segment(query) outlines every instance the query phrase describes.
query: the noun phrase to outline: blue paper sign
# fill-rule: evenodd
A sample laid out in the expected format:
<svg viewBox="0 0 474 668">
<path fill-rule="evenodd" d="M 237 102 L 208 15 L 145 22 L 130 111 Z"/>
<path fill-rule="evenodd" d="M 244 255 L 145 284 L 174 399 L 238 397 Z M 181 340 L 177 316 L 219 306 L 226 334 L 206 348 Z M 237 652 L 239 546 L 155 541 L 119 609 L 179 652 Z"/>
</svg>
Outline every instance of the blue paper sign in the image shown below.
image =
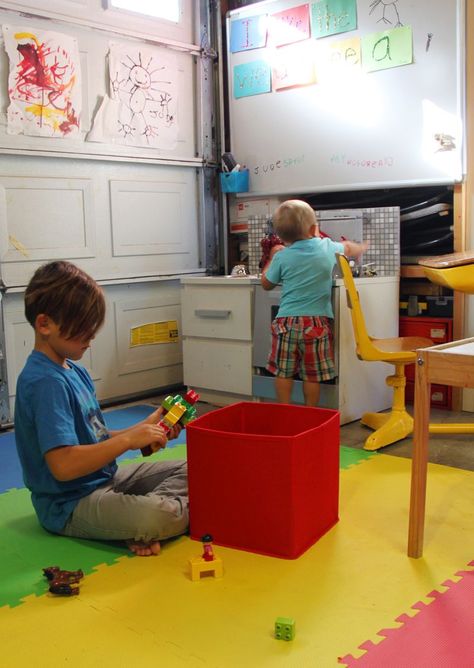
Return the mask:
<svg viewBox="0 0 474 668">
<path fill-rule="evenodd" d="M 236 20 L 231 22 L 230 39 L 230 51 L 233 53 L 252 49 L 265 47 L 267 39 L 267 15 L 249 17 L 245 19 Z"/>
<path fill-rule="evenodd" d="M 265 93 L 271 92 L 271 69 L 268 63 L 263 60 L 259 60 L 234 66 L 233 73 L 233 88 L 234 98 L 238 98 Z"/>
</svg>

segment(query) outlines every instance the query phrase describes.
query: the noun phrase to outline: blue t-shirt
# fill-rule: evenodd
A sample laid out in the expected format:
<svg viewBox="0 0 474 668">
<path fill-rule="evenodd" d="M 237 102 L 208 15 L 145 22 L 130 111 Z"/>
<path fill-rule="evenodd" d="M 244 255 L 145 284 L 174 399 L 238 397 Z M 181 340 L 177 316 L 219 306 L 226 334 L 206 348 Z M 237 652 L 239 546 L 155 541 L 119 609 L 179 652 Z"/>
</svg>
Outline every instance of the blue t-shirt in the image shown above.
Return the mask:
<svg viewBox="0 0 474 668">
<path fill-rule="evenodd" d="M 57 481 L 50 471 L 44 457 L 45 453 L 56 447 L 92 444 L 110 438 L 96 396 L 92 379 L 85 369 L 68 360 L 68 369 L 54 362 L 41 352 L 32 351 L 18 379 L 15 404 L 15 438 L 26 487 L 30 490 L 33 504 L 40 523 L 53 533 L 62 530 L 78 501 L 112 478 L 117 469 L 116 461 L 88 475 L 69 481 Z"/>
<path fill-rule="evenodd" d="M 313 237 L 309 239 L 299 240 L 275 254 L 265 274 L 268 281 L 274 284 L 282 283 L 282 294 L 277 317 L 300 316 L 322 316 L 333 317 L 333 311 L 331 302 L 333 269 L 336 262 L 335 253 L 344 253 L 343 243 L 335 242 L 328 238 Z"/>
</svg>

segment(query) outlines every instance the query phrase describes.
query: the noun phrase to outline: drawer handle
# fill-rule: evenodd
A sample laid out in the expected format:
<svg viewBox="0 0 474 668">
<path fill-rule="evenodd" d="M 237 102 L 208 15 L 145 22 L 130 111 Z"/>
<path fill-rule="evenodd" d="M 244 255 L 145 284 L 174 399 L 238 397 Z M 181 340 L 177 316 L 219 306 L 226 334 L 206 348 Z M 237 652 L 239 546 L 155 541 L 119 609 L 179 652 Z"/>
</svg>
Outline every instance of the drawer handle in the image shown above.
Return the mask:
<svg viewBox="0 0 474 668">
<path fill-rule="evenodd" d="M 206 318 L 212 318 L 225 319 L 229 318 L 230 314 L 231 314 L 231 310 L 216 309 L 196 309 L 194 312 L 197 317 Z"/>
</svg>

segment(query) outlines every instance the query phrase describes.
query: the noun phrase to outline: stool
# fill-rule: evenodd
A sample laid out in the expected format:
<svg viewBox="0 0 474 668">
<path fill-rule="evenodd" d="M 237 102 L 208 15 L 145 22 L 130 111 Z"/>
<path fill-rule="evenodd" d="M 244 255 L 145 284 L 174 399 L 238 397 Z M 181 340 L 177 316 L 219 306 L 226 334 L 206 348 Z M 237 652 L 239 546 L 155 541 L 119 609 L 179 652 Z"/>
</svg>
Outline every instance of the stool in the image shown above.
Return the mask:
<svg viewBox="0 0 474 668">
<path fill-rule="evenodd" d="M 209 561 L 200 556 L 189 559 L 190 571 L 192 581 L 200 580 L 202 573 L 209 573 L 215 576 L 213 577 L 219 578 L 223 576 L 223 565 L 220 557 L 216 557 Z"/>
</svg>

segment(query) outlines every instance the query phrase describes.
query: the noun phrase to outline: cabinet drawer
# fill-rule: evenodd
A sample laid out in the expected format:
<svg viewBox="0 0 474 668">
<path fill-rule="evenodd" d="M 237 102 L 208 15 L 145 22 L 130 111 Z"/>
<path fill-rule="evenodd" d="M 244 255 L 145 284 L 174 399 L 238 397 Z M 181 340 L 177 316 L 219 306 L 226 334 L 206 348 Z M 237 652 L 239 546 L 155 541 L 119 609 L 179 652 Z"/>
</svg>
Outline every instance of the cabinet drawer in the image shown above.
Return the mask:
<svg viewBox="0 0 474 668">
<path fill-rule="evenodd" d="M 191 336 L 250 341 L 252 337 L 252 306 L 253 286 L 232 287 L 222 286 L 206 286 L 184 285 L 182 293 L 182 331 L 184 336 Z"/>
<path fill-rule="evenodd" d="M 183 368 L 184 384 L 194 388 L 206 388 L 210 390 L 217 390 L 237 394 L 252 395 L 252 344 L 232 341 L 220 341 L 209 339 L 197 339 L 185 337 L 183 341 Z"/>
</svg>

